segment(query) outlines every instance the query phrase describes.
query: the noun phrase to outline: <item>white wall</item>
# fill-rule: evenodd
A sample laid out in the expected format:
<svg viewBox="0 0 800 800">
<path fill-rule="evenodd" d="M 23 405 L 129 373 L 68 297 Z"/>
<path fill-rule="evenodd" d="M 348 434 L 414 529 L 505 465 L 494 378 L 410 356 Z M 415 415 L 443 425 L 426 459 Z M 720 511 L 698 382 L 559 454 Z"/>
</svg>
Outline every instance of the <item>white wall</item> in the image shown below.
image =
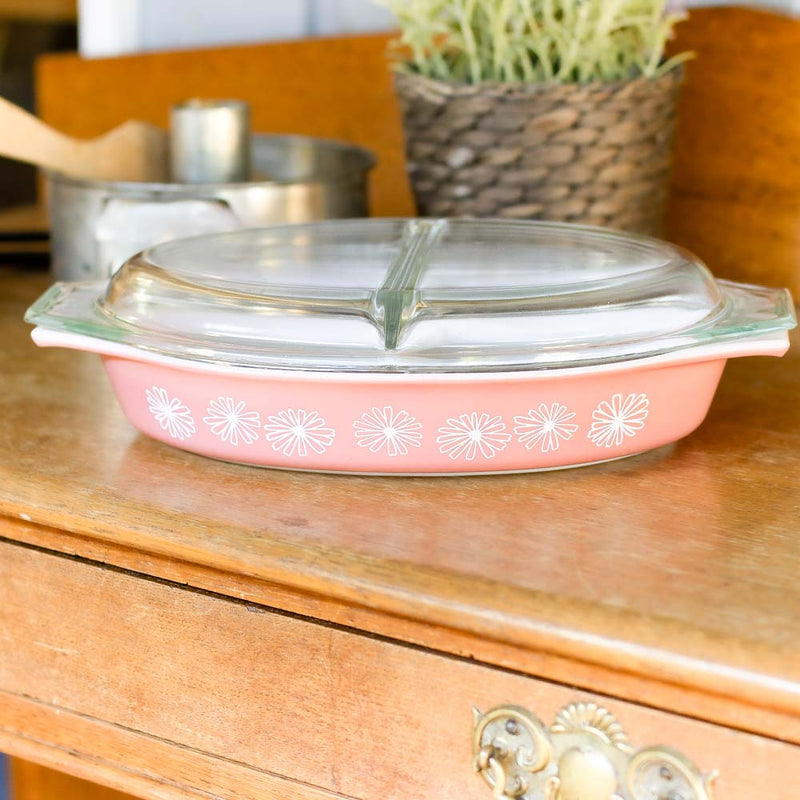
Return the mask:
<svg viewBox="0 0 800 800">
<path fill-rule="evenodd" d="M 87 58 L 156 50 L 179 49 L 296 38 L 309 36 L 390 29 L 392 25 L 391 15 L 370 0 L 79 0 L 79 45 L 81 54 Z"/>
<path fill-rule="evenodd" d="M 369 0 L 79 0 L 79 44 L 81 54 L 87 57 L 109 56 L 143 51 L 190 48 L 285 39 L 389 29 L 393 26 L 390 14 Z M 758 6 L 800 15 L 800 0 L 754 0 L 744 5 Z M 729 4 L 735 0 L 676 0 L 676 5 L 693 6 Z"/>
<path fill-rule="evenodd" d="M 393 27 L 392 17 L 386 10 L 378 6 L 370 0 L 305 0 L 308 7 L 308 32 L 312 35 L 333 35 L 341 33 L 387 30 Z"/>
</svg>

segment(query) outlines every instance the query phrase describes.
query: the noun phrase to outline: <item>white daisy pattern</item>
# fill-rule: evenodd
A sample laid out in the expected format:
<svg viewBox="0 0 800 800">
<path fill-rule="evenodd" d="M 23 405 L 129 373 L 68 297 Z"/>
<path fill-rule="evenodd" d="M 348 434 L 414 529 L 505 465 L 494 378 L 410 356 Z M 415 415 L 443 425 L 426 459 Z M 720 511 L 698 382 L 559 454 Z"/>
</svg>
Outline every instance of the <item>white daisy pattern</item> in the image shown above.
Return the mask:
<svg viewBox="0 0 800 800">
<path fill-rule="evenodd" d="M 167 432 L 170 437 L 182 441 L 187 439 L 194 435 L 196 431 L 195 423 L 189 408 L 178 397 L 170 397 L 167 391 L 162 387 L 153 386 L 146 390 L 146 397 L 149 410 L 162 429 Z"/>
<path fill-rule="evenodd" d="M 212 433 L 233 446 L 238 446 L 241 442 L 250 445 L 258 440 L 260 433 L 260 414 L 256 411 L 247 411 L 245 401 L 236 401 L 231 397 L 220 396 L 216 399 L 210 401 L 203 422 L 208 425 Z"/>
<path fill-rule="evenodd" d="M 630 393 L 624 399 L 621 392 L 613 395 L 610 401 L 601 401 L 592 414 L 593 422 L 587 435 L 597 447 L 603 447 L 608 448 L 621 445 L 626 437 L 632 437 L 644 427 L 649 409 L 649 400 L 644 393 Z"/>
<path fill-rule="evenodd" d="M 578 429 L 578 425 L 571 422 L 576 416 L 575 412 L 570 412 L 564 404 L 553 403 L 549 406 L 542 402 L 537 409 L 530 409 L 527 415 L 514 417 L 515 426 L 514 433 L 527 450 L 538 448 L 544 453 L 554 452 L 559 449 L 561 441 L 568 441 Z"/>
<path fill-rule="evenodd" d="M 462 457 L 472 462 L 478 455 L 486 459 L 491 459 L 499 452 L 505 449 L 511 438 L 510 434 L 505 432 L 505 424 L 500 415 L 492 416 L 487 413 L 472 412 L 463 414 L 456 418 L 447 419 L 446 424 L 438 429 L 437 443 L 441 452 L 454 460 Z"/>
<path fill-rule="evenodd" d="M 335 430 L 327 426 L 326 421 L 315 411 L 307 411 L 300 409 L 287 409 L 268 417 L 268 422 L 264 425 L 267 441 L 271 442 L 274 450 L 282 452 L 286 456 L 297 455 L 304 458 L 311 451 L 317 454 L 322 454 L 332 445 L 335 435 Z"/>
<path fill-rule="evenodd" d="M 422 442 L 422 425 L 404 410 L 395 411 L 392 406 L 374 407 L 353 423 L 358 446 L 369 449 L 373 454 L 385 449 L 388 457 L 404 456 L 408 454 L 410 447 L 419 447 Z"/>
</svg>

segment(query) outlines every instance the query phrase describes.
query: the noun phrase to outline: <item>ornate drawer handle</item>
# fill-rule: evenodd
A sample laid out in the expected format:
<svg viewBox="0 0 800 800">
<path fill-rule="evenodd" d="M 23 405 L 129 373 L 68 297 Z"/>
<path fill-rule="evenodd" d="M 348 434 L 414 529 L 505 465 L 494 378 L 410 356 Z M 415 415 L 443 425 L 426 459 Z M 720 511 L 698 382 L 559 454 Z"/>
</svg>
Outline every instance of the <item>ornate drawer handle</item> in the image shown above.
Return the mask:
<svg viewBox="0 0 800 800">
<path fill-rule="evenodd" d="M 573 703 L 563 708 L 549 728 L 526 709 L 515 706 L 499 706 L 484 714 L 474 707 L 473 755 L 475 768 L 488 783 L 496 800 L 713 800 L 712 785 L 717 773 L 704 774 L 686 757 L 671 748 L 659 746 L 633 750 L 620 724 L 610 712 L 594 703 Z"/>
</svg>

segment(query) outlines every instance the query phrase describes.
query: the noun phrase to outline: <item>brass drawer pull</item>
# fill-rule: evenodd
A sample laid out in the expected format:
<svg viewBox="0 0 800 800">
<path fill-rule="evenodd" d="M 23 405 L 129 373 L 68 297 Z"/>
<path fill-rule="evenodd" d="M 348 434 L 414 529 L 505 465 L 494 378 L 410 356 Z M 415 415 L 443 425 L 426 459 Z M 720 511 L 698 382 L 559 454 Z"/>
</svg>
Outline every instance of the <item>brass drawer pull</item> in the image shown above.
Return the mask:
<svg viewBox="0 0 800 800">
<path fill-rule="evenodd" d="M 620 724 L 610 712 L 595 703 L 573 703 L 563 708 L 549 728 L 525 708 L 510 705 L 497 707 L 484 714 L 474 707 L 473 755 L 475 768 L 488 783 L 496 800 L 713 800 L 712 785 L 717 773 L 704 774 L 686 757 L 669 747 L 657 746 L 634 750 Z"/>
</svg>

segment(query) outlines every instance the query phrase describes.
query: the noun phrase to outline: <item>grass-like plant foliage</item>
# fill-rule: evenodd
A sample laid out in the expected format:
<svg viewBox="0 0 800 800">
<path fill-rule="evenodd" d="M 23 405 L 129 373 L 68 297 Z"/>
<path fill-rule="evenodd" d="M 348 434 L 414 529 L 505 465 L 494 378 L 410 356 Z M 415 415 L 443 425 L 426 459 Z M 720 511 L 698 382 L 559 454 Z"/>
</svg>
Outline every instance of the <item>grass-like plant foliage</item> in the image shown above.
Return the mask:
<svg viewBox="0 0 800 800">
<path fill-rule="evenodd" d="M 669 0 L 376 0 L 396 15 L 402 32 L 397 44 L 398 68 L 428 77 L 455 83 L 558 83 L 625 80 L 636 76 L 657 77 L 687 58 L 686 52 L 664 61 L 664 48 L 676 23 L 685 17 L 683 13 L 671 10 Z"/>
</svg>

